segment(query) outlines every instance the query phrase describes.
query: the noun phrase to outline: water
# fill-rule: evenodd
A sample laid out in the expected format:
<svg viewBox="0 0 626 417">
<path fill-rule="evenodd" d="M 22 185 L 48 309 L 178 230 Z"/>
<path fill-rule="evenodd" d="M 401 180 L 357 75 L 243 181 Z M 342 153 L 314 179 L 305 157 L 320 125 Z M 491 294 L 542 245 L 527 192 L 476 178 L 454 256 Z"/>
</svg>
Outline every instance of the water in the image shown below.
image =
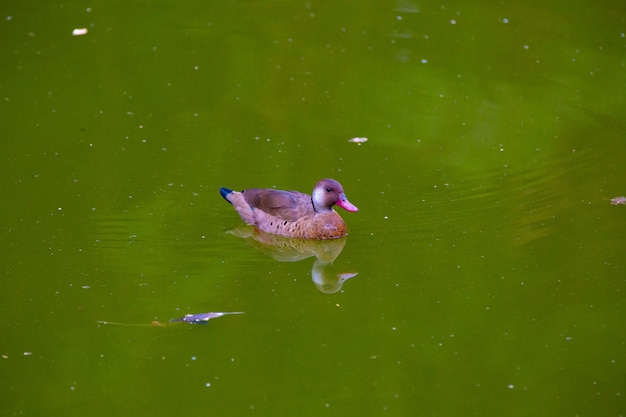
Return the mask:
<svg viewBox="0 0 626 417">
<path fill-rule="evenodd" d="M 0 68 L 4 207 L 1 234 L 3 260 L 0 298 L 2 415 L 314 415 L 624 415 L 626 406 L 624 314 L 624 207 L 610 205 L 610 198 L 626 194 L 624 99 L 624 7 L 580 0 L 563 9 L 558 3 L 488 4 L 388 2 L 377 6 L 284 2 L 208 4 L 204 2 L 139 4 L 3 4 L 0 8 L 4 63 Z M 219 196 L 218 188 L 274 187 L 309 192 L 322 177 L 338 178 L 359 213 L 340 211 L 350 235 L 331 247 L 290 246 L 283 240 L 270 247 L 248 237 L 235 211 Z M 244 311 L 209 321 L 205 326 L 168 322 L 185 314 Z M 88 28 L 85 36 L 72 36 L 73 28 Z M 349 143 L 352 137 L 368 137 L 365 144 Z"/>
</svg>

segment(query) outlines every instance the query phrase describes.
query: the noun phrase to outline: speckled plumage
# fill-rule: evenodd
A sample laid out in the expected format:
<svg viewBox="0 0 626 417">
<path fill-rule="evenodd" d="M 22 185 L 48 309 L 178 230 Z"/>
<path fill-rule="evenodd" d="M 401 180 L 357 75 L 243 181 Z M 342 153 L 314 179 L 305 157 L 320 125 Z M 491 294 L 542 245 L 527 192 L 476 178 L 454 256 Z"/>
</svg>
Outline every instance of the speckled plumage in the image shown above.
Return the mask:
<svg viewBox="0 0 626 417">
<path fill-rule="evenodd" d="M 332 179 L 323 179 L 317 183 L 311 196 L 300 192 L 258 188 L 248 189 L 238 192 L 225 188 L 220 189 L 221 195 L 236 209 L 243 221 L 266 232 L 284 236 L 308 239 L 331 239 L 343 237 L 347 234 L 346 225 L 342 218 L 334 211 L 333 206 L 337 205 L 349 211 L 355 212 L 359 210 L 347 200 L 340 183 Z"/>
</svg>

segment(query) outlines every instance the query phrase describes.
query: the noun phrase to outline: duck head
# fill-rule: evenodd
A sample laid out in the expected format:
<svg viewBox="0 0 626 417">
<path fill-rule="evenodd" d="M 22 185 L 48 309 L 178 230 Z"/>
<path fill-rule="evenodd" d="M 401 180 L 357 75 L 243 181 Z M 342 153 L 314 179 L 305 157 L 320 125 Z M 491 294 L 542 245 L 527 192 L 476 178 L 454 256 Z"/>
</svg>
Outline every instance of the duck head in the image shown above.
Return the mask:
<svg viewBox="0 0 626 417">
<path fill-rule="evenodd" d="M 332 206 L 336 205 L 350 212 L 356 212 L 359 210 L 356 206 L 349 202 L 340 183 L 333 179 L 321 179 L 316 185 L 312 193 L 312 203 L 316 212 L 327 211 L 332 210 Z"/>
</svg>

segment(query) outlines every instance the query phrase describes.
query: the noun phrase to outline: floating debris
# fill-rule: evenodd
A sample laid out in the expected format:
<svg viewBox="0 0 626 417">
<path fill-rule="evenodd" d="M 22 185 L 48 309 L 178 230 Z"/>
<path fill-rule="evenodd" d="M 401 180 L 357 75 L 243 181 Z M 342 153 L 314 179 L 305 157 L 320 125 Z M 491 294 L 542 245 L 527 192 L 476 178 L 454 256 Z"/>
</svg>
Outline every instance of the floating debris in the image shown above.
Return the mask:
<svg viewBox="0 0 626 417">
<path fill-rule="evenodd" d="M 626 196 L 621 196 L 611 199 L 611 204 L 614 205 L 626 205 Z"/>
<path fill-rule="evenodd" d="M 244 312 L 208 312 L 210 313 L 188 314 L 183 317 L 169 320 L 170 323 L 184 322 L 192 324 L 206 324 L 211 319 L 220 317 L 231 314 L 244 314 Z M 104 325 L 110 325 L 134 327 L 167 327 L 169 323 L 162 323 L 156 320 L 152 321 L 151 323 L 137 324 L 123 323 L 99 320 L 96 323 Z"/>
<path fill-rule="evenodd" d="M 211 319 L 221 317 L 225 315 L 234 314 L 244 314 L 244 312 L 208 312 L 210 313 L 188 314 L 183 317 L 169 320 L 172 322 L 184 322 L 192 324 L 205 324 Z"/>
<path fill-rule="evenodd" d="M 359 145 L 368 141 L 368 138 L 364 137 L 356 137 L 349 139 L 348 142 L 355 143 L 356 143 Z"/>
<path fill-rule="evenodd" d="M 88 33 L 88 29 L 86 28 L 75 28 L 72 32 L 72 36 L 82 36 L 87 34 Z"/>
</svg>

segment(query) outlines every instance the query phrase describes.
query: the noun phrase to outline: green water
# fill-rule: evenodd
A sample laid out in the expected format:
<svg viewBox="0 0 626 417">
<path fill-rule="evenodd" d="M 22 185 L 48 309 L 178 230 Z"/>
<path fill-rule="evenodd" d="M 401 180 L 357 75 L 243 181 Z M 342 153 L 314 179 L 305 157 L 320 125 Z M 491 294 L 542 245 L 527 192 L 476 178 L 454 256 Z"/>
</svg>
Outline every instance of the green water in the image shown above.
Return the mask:
<svg viewBox="0 0 626 417">
<path fill-rule="evenodd" d="M 447 3 L 399 1 L 368 5 L 346 2 L 5 2 L 0 5 L 0 112 L 3 203 L 0 246 L 3 256 L 0 283 L 0 415 L 266 416 L 625 416 L 626 396 L 626 207 L 610 205 L 610 198 L 625 194 L 626 6 L 612 1 Z M 337 256 L 331 264 L 309 257 L 288 263 L 286 252 L 243 237 L 237 213 L 219 196 L 218 188 L 274 187 L 308 192 L 324 176 L 338 179 L 359 213 L 340 212 L 350 231 L 338 248 L 321 248 Z M 189 313 L 244 311 L 200 325 L 152 326 Z M 368 137 L 363 145 L 347 142 L 352 137 Z M 72 29 L 85 27 L 89 33 L 72 37 Z M 141 326 L 103 325 L 98 320 Z"/>
</svg>

